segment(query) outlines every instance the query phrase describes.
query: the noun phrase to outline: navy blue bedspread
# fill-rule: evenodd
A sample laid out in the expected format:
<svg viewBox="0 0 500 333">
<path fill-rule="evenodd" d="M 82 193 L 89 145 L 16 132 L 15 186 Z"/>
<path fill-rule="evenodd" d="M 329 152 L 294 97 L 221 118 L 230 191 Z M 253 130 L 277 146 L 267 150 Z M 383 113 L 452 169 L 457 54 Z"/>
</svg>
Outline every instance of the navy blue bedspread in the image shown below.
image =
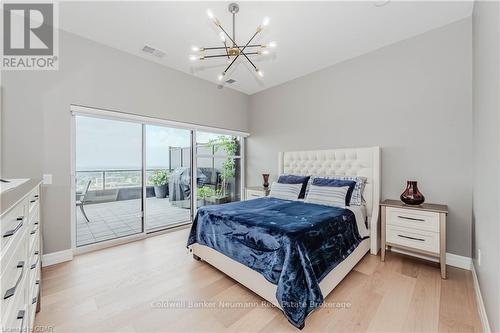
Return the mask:
<svg viewBox="0 0 500 333">
<path fill-rule="evenodd" d="M 348 209 L 338 208 L 295 201 L 290 201 L 267 197 L 257 199 L 200 208 L 192 226 L 188 241 L 188 246 L 195 243 L 208 246 L 246 266 L 260 273 L 270 282 L 277 285 L 276 297 L 289 321 L 298 328 L 302 328 L 306 317 L 313 310 L 322 304 L 323 298 L 319 285 L 320 281 L 355 249 L 362 240 L 358 232 L 354 214 Z"/>
</svg>

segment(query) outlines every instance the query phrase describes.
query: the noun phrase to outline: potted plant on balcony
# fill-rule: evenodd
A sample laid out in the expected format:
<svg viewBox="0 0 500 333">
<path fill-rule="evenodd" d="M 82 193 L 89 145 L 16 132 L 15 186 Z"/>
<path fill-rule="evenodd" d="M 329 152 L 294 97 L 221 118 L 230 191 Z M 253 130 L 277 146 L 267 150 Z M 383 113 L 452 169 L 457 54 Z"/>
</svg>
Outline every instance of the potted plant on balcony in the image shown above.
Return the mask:
<svg viewBox="0 0 500 333">
<path fill-rule="evenodd" d="M 230 197 L 226 193 L 229 180 L 235 176 L 235 161 L 234 157 L 236 153 L 238 146 L 237 142 L 235 137 L 220 136 L 216 139 L 209 141 L 209 146 L 213 147 L 214 153 L 221 149 L 226 153 L 226 160 L 222 164 L 220 172 L 221 180 L 222 182 L 220 187 L 215 191 L 214 195 L 208 197 L 204 200 L 212 204 L 221 204 L 225 203 L 230 202 Z"/>
<path fill-rule="evenodd" d="M 169 173 L 165 170 L 156 170 L 149 180 L 154 187 L 155 196 L 160 199 L 165 198 L 168 194 L 168 187 Z"/>
<path fill-rule="evenodd" d="M 204 186 L 197 189 L 197 199 L 198 201 L 197 206 L 200 207 L 206 204 L 206 199 L 210 197 L 215 196 L 215 190 L 208 186 Z"/>
</svg>

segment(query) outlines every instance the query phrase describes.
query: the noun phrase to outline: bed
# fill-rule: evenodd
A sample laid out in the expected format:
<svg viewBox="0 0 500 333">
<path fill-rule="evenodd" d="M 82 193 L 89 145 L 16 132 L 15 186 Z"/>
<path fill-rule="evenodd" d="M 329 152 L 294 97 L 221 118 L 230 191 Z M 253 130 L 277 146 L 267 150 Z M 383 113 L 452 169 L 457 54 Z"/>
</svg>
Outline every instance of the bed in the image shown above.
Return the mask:
<svg viewBox="0 0 500 333">
<path fill-rule="evenodd" d="M 380 197 L 380 147 L 287 152 L 279 154 L 279 174 L 289 174 L 323 176 L 364 176 L 367 180 L 363 195 L 365 202 L 364 207 L 345 209 L 272 198 L 261 198 L 243 202 L 203 208 L 199 210 L 189 237 L 188 246 L 194 257 L 205 261 L 223 272 L 282 310 L 290 323 L 299 328 L 303 327 L 306 318 L 342 280 L 368 251 L 376 255 L 379 248 L 378 204 Z M 366 227 L 362 235 L 359 222 L 366 217 Z"/>
</svg>

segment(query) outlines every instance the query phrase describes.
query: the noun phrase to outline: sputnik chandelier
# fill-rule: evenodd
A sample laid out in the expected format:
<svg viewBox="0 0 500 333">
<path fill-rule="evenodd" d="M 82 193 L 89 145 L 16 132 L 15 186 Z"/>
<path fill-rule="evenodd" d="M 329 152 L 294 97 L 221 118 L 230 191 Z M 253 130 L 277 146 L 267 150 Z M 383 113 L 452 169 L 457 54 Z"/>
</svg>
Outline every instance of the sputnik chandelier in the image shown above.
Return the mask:
<svg viewBox="0 0 500 333">
<path fill-rule="evenodd" d="M 238 44 L 236 41 L 236 34 L 235 23 L 236 15 L 239 10 L 239 5 L 236 3 L 231 3 L 228 7 L 229 12 L 232 14 L 232 36 L 224 29 L 221 23 L 210 10 L 207 10 L 207 15 L 220 31 L 219 36 L 224 46 L 206 47 L 192 47 L 192 51 L 198 53 L 190 55 L 190 60 L 194 61 L 199 60 L 205 60 L 215 58 L 227 58 L 228 64 L 222 73 L 218 75 L 218 80 L 222 81 L 228 71 L 239 57 L 242 56 L 252 65 L 256 73 L 260 77 L 264 76 L 263 72 L 256 66 L 249 56 L 262 55 L 269 54 L 268 48 L 272 48 L 276 47 L 276 42 L 270 42 L 266 44 L 251 44 L 255 38 L 269 23 L 269 18 L 265 17 L 262 23 L 257 28 L 252 37 L 244 44 Z"/>
</svg>

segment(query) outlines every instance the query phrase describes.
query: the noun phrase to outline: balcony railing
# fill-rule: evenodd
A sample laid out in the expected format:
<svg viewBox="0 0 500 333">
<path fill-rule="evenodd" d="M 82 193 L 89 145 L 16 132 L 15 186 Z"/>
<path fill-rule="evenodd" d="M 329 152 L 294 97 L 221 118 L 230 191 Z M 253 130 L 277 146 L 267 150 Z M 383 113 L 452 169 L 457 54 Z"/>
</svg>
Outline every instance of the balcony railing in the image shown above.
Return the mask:
<svg viewBox="0 0 500 333">
<path fill-rule="evenodd" d="M 91 191 L 114 189 L 132 187 L 142 187 L 142 169 L 110 169 L 108 170 L 84 170 L 76 171 L 76 182 L 77 191 L 82 192 L 90 180 L 91 182 L 89 189 Z M 150 186 L 149 180 L 151 176 L 155 171 L 162 170 L 172 171 L 167 168 L 157 168 L 153 169 L 146 169 L 146 185 Z"/>
</svg>

